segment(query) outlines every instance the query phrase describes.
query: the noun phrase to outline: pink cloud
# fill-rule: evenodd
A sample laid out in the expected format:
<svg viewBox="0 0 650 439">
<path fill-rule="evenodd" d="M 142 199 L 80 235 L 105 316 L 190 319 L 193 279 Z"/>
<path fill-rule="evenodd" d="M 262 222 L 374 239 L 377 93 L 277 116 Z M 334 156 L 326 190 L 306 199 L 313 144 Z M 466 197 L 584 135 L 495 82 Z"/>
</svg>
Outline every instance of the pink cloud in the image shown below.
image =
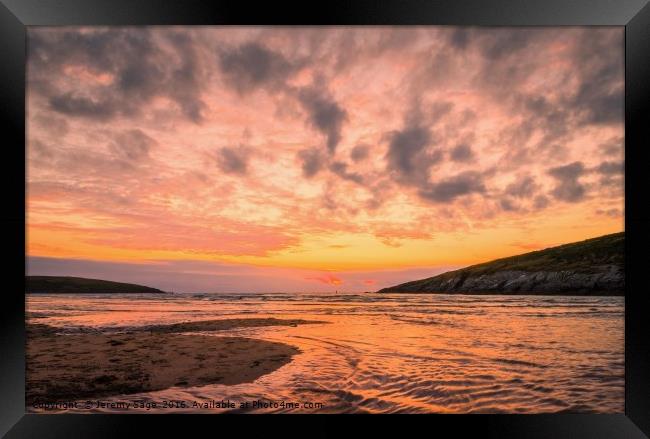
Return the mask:
<svg viewBox="0 0 650 439">
<path fill-rule="evenodd" d="M 105 249 L 166 250 L 184 255 L 247 256 L 264 258 L 299 248 L 305 242 L 328 237 L 325 244 L 353 262 L 362 251 L 338 236 L 372 237 L 398 252 L 415 242 L 436 242 L 438 236 L 483 236 L 498 228 L 522 231 L 533 215 L 565 214 L 579 221 L 588 210 L 602 229 L 612 228 L 622 214 L 623 194 L 623 35 L 623 28 L 471 28 L 434 26 L 414 28 L 164 28 L 35 28 L 29 29 L 27 187 L 29 223 L 77 239 L 69 245 L 91 244 Z M 63 238 L 55 242 L 33 242 L 32 249 L 54 249 L 63 258 L 71 255 Z M 345 286 L 365 283 L 357 274 L 335 274 Z M 334 281 L 317 272 L 310 281 L 332 286 Z M 400 276 L 375 277 L 378 286 Z M 566 174 L 575 163 L 580 173 Z"/>
<path fill-rule="evenodd" d="M 329 274 L 325 274 L 320 276 L 312 277 L 307 277 L 304 279 L 312 280 L 328 285 L 332 285 L 337 286 L 343 284 L 344 282 L 342 279 L 336 276 Z"/>
</svg>

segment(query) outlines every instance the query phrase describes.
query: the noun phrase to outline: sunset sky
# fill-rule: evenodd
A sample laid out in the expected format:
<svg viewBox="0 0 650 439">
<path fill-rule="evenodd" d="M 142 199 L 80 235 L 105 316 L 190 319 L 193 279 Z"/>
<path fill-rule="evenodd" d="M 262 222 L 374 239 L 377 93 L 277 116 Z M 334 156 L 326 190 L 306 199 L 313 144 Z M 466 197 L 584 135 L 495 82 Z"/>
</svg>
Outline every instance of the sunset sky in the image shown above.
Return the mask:
<svg viewBox="0 0 650 439">
<path fill-rule="evenodd" d="M 623 230 L 624 90 L 623 28 L 314 27 L 144 27 L 122 28 L 33 27 L 29 29 L 27 111 L 27 274 L 80 276 L 135 282 L 168 290 L 220 292 L 279 291 L 368 291 L 483 261 Z"/>
</svg>

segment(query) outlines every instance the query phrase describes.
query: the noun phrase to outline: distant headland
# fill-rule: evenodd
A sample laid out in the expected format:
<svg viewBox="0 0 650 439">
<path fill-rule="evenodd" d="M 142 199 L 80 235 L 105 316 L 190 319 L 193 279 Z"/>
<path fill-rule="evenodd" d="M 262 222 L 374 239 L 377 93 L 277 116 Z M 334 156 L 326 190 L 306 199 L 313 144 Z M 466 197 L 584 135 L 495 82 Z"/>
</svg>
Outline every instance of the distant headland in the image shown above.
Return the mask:
<svg viewBox="0 0 650 439">
<path fill-rule="evenodd" d="M 91 279 L 75 277 L 51 276 L 26 276 L 25 289 L 25 293 L 38 294 L 112 294 L 118 293 L 127 294 L 163 294 L 167 292 L 155 288 L 134 284 L 95 279 Z"/>
<path fill-rule="evenodd" d="M 382 289 L 377 293 L 426 293 L 457 294 L 525 294 L 571 295 L 624 295 L 625 283 L 624 267 L 625 245 L 625 233 L 621 232 L 591 239 L 495 260 L 444 273 L 433 277 L 409 282 Z"/>
</svg>

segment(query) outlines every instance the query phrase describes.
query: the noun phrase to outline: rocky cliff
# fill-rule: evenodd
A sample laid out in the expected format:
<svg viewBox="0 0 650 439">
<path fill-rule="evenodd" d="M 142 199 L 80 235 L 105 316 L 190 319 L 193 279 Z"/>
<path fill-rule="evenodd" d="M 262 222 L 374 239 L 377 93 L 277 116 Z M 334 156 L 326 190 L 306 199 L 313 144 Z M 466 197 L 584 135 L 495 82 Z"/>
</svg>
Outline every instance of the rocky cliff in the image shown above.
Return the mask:
<svg viewBox="0 0 650 439">
<path fill-rule="evenodd" d="M 618 233 L 497 260 L 460 269 L 429 278 L 406 283 L 382 289 L 379 293 L 448 293 L 527 294 L 623 295 L 625 282 L 624 267 L 624 233 Z"/>
</svg>

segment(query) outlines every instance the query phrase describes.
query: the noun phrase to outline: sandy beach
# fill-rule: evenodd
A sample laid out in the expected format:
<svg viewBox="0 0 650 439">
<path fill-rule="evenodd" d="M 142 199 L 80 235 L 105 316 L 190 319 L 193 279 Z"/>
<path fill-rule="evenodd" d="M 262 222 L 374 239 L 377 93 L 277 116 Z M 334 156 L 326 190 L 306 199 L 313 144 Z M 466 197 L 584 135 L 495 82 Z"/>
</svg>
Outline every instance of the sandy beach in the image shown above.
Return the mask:
<svg viewBox="0 0 650 439">
<path fill-rule="evenodd" d="M 193 387 L 216 383 L 230 385 L 250 382 L 287 364 L 300 350 L 287 344 L 240 337 L 215 337 L 208 335 L 180 334 L 184 332 L 212 331 L 252 326 L 296 325 L 316 322 L 304 320 L 283 320 L 271 319 L 236 319 L 203 321 L 146 327 L 136 331 L 102 333 L 95 330 L 79 328 L 76 333 L 60 334 L 55 328 L 40 324 L 29 324 L 26 355 L 27 407 L 32 407 L 36 404 L 79 400 L 131 394 L 177 387 Z"/>
<path fill-rule="evenodd" d="M 27 354 L 27 411 L 43 413 L 169 413 L 162 401 L 185 401 L 185 407 L 171 409 L 176 413 L 230 413 L 231 408 L 194 406 L 222 400 L 238 404 L 257 401 L 293 404 L 251 407 L 241 412 L 270 413 L 622 413 L 624 409 L 624 302 L 622 297 L 432 295 L 424 294 L 309 294 L 277 293 L 236 296 L 224 295 L 163 295 L 156 297 L 141 295 L 28 295 L 29 328 Z M 78 402 L 83 405 L 89 399 L 94 407 L 33 408 L 33 402 Z M 117 406 L 95 406 L 96 401 L 111 403 L 149 402 L 153 407 L 134 410 Z"/>
</svg>

